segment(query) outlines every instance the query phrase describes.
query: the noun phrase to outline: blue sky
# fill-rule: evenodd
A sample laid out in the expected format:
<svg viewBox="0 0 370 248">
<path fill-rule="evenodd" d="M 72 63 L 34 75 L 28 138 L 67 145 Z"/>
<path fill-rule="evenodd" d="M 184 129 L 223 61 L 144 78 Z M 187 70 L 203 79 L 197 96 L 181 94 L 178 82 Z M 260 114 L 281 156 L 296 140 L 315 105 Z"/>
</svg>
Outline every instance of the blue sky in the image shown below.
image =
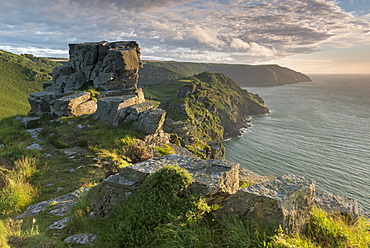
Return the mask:
<svg viewBox="0 0 370 248">
<path fill-rule="evenodd" d="M 31 53 L 38 56 L 68 57 L 68 43 L 75 43 L 99 41 L 135 40 L 139 42 L 143 59 L 249 64 L 279 64 L 308 74 L 317 73 L 370 73 L 370 0 L 247 0 L 93 0 L 0 0 L 0 49 L 16 53 Z"/>
</svg>

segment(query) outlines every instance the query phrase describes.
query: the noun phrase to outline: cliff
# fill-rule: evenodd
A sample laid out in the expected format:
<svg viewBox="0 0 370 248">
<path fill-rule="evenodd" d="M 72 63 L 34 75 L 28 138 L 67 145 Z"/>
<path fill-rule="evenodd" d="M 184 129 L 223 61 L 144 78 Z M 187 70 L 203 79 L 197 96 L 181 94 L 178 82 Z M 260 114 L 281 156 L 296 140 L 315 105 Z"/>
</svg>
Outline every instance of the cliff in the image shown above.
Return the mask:
<svg viewBox="0 0 370 248">
<path fill-rule="evenodd" d="M 139 85 L 144 87 L 149 85 L 162 83 L 174 80 L 182 77 L 191 76 L 206 71 L 221 73 L 229 77 L 242 87 L 255 86 L 273 86 L 312 81 L 309 77 L 301 73 L 288 68 L 282 67 L 278 65 L 250 65 L 228 64 L 198 63 L 166 61 L 143 61 L 143 67 L 140 72 Z"/>
<path fill-rule="evenodd" d="M 199 156 L 208 157 L 222 157 L 222 139 L 237 133 L 240 127 L 248 124 L 245 119 L 252 114 L 263 114 L 268 111 L 261 98 L 242 89 L 229 78 L 221 74 L 208 72 L 147 88 L 147 94 L 155 105 L 159 102 L 167 111 L 153 107 L 151 103 L 145 102 L 141 91 L 136 87 L 140 60 L 137 43 L 127 42 L 112 43 L 103 42 L 71 45 L 71 63 L 55 68 L 53 80 L 45 84 L 45 91 L 30 94 L 30 101 L 34 114 L 40 117 L 14 117 L 0 120 L 0 217 L 0 247 L 27 247 L 78 247 L 85 245 L 100 247 L 189 247 L 204 246 L 253 247 L 257 246 L 280 247 L 330 247 L 333 241 L 338 246 L 365 247 L 369 245 L 369 221 L 359 217 L 357 200 L 315 192 L 315 184 L 313 180 L 291 175 L 275 178 L 262 177 L 241 168 L 238 164 L 216 159 L 202 160 L 176 145 L 184 145 Z M 332 227 L 325 228 L 330 234 L 322 233 L 321 224 L 327 226 L 334 221 L 337 233 L 331 234 Z M 310 225 L 310 231 L 307 237 L 298 235 L 306 230 L 308 221 Z M 316 207 L 326 208 L 335 215 L 316 210 Z M 167 130 L 172 135 L 166 135 L 162 129 Z M 99 92 L 94 89 L 91 85 L 99 87 Z M 166 114 L 170 117 L 163 121 Z"/>
<path fill-rule="evenodd" d="M 212 154 L 212 147 L 222 146 L 222 141 L 228 138 L 237 136 L 241 134 L 241 128 L 248 128 L 250 115 L 265 114 L 269 112 L 263 101 L 258 95 L 250 93 L 239 86 L 231 79 L 219 73 L 204 72 L 197 75 L 173 81 L 144 88 L 144 93 L 147 99 L 161 102 L 160 107 L 166 110 L 168 119 L 163 127 L 165 131 L 171 133 L 175 133 L 180 136 L 182 145 L 204 157 L 222 157 L 223 152 L 221 150 L 219 155 Z"/>
</svg>

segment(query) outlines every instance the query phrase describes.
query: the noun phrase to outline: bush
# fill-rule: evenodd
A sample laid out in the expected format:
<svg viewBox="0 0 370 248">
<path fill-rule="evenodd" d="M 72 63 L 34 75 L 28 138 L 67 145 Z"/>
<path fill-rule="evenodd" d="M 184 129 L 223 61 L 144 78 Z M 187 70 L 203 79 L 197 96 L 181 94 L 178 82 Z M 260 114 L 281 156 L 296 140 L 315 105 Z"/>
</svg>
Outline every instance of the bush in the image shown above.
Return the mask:
<svg viewBox="0 0 370 248">
<path fill-rule="evenodd" d="M 186 191 L 187 187 L 192 183 L 192 179 L 188 171 L 177 166 L 173 166 L 169 165 L 160 169 L 156 172 L 147 178 L 136 193 L 128 197 L 127 200 L 106 218 L 105 222 L 108 229 L 104 235 L 106 240 L 112 242 L 112 245 L 117 245 L 121 247 L 149 247 L 157 237 L 156 228 L 161 224 L 167 223 L 174 219 L 183 219 L 185 220 L 192 219 L 206 210 L 208 206 L 198 197 Z"/>
</svg>

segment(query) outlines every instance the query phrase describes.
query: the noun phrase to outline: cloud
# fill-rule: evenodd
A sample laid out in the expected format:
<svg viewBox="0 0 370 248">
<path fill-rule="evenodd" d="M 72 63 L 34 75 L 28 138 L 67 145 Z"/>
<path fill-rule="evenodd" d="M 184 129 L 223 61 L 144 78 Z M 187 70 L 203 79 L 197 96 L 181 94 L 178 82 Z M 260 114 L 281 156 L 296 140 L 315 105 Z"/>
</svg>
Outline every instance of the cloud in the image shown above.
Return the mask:
<svg viewBox="0 0 370 248">
<path fill-rule="evenodd" d="M 230 45 L 231 47 L 236 49 L 239 50 L 245 50 L 247 51 L 249 55 L 256 56 L 271 57 L 275 55 L 276 54 L 276 50 L 273 48 L 268 48 L 260 45 L 255 42 L 252 42 L 248 43 L 238 38 L 233 38 Z"/>
<path fill-rule="evenodd" d="M 46 56 L 54 50 L 58 53 L 68 50 L 68 43 L 108 40 L 136 40 L 140 43 L 143 58 L 150 58 L 178 60 L 215 61 L 253 63 L 257 61 L 267 61 L 293 55 L 310 53 L 320 50 L 321 46 L 345 47 L 362 44 L 369 44 L 370 17 L 366 16 L 354 16 L 340 8 L 337 1 L 313 0 L 271 0 L 267 1 L 253 0 L 174 0 L 64 0 L 54 1 L 44 0 L 15 0 L 11 1 L 2 1 L 0 12 L 0 45 L 14 51 L 30 51 L 31 48 Z"/>
<path fill-rule="evenodd" d="M 194 26 L 196 27 L 191 27 L 187 28 L 187 30 L 190 36 L 191 37 L 201 43 L 215 47 L 223 46 L 224 42 L 218 38 L 218 33 L 208 29 L 199 27 L 200 26 Z"/>
</svg>

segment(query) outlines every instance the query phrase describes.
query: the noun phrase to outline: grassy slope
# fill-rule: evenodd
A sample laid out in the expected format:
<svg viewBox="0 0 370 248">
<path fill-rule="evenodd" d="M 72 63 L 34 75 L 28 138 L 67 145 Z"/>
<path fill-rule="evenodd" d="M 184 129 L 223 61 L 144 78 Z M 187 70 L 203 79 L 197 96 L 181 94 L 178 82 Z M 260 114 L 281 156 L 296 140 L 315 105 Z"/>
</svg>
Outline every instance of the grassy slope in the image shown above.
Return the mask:
<svg viewBox="0 0 370 248">
<path fill-rule="evenodd" d="M 180 120 L 193 125 L 197 128 L 196 139 L 192 144 L 188 144 L 186 147 L 194 152 L 199 151 L 198 156 L 205 158 L 201 153 L 210 148 L 208 143 L 213 141 L 222 142 L 223 139 L 238 135 L 240 128 L 245 127 L 244 117 L 247 115 L 268 113 L 268 109 L 263 104 L 263 100 L 259 97 L 242 89 L 231 79 L 219 73 L 204 72 L 197 75 L 160 84 L 149 86 L 144 88 L 144 93 L 146 98 L 152 100 L 162 102 L 162 106 L 166 111 L 168 117 L 175 121 Z M 185 90 L 195 91 L 184 97 L 178 97 L 178 92 Z"/>
<path fill-rule="evenodd" d="M 44 58 L 38 58 L 31 55 L 16 55 L 8 52 L 0 51 L 0 98 L 2 99 L 0 103 L 0 118 L 21 114 L 27 114 L 30 109 L 27 99 L 29 93 L 40 91 L 42 90 L 42 83 L 51 80 L 50 74 L 54 67 L 58 65 L 58 63 L 50 61 Z"/>
<path fill-rule="evenodd" d="M 277 65 L 255 65 L 257 66 L 247 65 L 221 64 L 205 63 L 178 62 L 168 61 L 170 62 L 158 61 L 144 61 L 144 67 L 140 71 L 139 85 L 144 86 L 166 82 L 174 80 L 178 78 L 189 76 L 200 73 L 204 71 L 209 71 L 221 73 L 231 78 L 243 87 L 250 86 L 270 86 L 309 81 L 311 80 L 301 73 L 292 70 L 288 68 L 281 67 Z"/>
</svg>

